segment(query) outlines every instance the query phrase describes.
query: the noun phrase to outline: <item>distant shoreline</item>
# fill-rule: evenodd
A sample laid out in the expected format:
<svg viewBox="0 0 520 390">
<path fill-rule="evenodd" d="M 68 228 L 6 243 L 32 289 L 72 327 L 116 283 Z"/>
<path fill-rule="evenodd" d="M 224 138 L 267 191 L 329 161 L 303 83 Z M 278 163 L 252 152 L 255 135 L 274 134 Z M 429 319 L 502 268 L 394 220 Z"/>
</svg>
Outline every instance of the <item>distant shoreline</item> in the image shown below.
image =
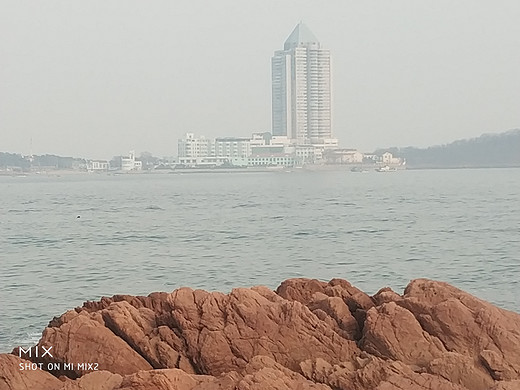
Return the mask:
<svg viewBox="0 0 520 390">
<path fill-rule="evenodd" d="M 54 177 L 80 175 L 124 176 L 131 175 L 174 175 L 212 173 L 216 174 L 239 173 L 282 173 L 305 172 L 322 172 L 341 171 L 350 172 L 354 168 L 363 168 L 363 172 L 370 172 L 375 171 L 377 167 L 352 164 L 350 165 L 318 165 L 302 167 L 249 168 L 190 168 L 166 170 L 130 171 L 114 171 L 92 172 L 73 170 L 54 170 L 33 172 L 29 171 L 12 171 L 0 170 L 0 177 L 25 177 L 29 176 L 34 177 Z M 474 169 L 507 169 L 520 168 L 517 164 L 510 166 L 455 166 L 451 167 L 435 166 L 416 166 L 396 167 L 398 171 L 408 170 L 412 171 L 425 170 L 451 170 Z"/>
</svg>

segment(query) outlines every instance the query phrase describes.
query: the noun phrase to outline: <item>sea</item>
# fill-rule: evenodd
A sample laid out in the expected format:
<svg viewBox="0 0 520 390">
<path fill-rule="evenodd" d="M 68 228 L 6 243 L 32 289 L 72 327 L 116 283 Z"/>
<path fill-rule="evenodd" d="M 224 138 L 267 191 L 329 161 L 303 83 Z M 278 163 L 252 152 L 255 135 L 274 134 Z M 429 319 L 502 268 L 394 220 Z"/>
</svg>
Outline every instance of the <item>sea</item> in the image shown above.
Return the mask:
<svg viewBox="0 0 520 390">
<path fill-rule="evenodd" d="M 87 301 L 117 294 L 146 295 L 154 291 L 171 291 L 182 286 L 228 293 L 232 288 L 265 285 L 274 290 L 284 279 L 300 277 L 321 279 L 343 278 L 372 295 L 386 285 L 401 293 L 412 278 L 428 278 L 448 282 L 504 309 L 520 312 L 520 169 L 407 170 L 395 172 L 308 171 L 295 169 L 285 171 L 170 174 L 124 174 L 30 175 L 23 177 L 0 177 L 0 352 L 6 352 L 19 345 L 35 344 L 49 320 Z"/>
</svg>

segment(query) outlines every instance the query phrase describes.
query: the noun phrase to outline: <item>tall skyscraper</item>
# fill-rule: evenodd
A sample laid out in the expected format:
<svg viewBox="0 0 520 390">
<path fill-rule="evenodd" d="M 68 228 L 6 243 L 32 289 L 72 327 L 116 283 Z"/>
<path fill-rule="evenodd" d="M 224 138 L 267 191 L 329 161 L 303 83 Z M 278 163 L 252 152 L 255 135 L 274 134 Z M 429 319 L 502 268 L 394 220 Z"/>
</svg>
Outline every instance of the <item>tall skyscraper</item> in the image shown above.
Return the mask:
<svg viewBox="0 0 520 390">
<path fill-rule="evenodd" d="M 320 144 L 331 138 L 331 95 L 330 50 L 322 49 L 320 43 L 307 26 L 300 22 L 295 28 L 285 42 L 283 50 L 276 51 L 272 59 L 272 131 L 274 136 L 286 136 L 293 139 L 299 144 Z"/>
</svg>

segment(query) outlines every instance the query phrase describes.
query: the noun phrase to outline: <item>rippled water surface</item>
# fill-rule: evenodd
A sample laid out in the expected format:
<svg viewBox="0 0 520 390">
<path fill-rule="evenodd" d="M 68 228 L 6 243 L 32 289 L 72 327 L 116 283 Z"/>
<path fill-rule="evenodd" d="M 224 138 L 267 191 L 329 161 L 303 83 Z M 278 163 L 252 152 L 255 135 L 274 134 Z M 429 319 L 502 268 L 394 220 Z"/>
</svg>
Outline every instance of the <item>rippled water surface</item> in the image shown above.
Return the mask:
<svg viewBox="0 0 520 390">
<path fill-rule="evenodd" d="M 89 175 L 54 177 L 0 177 L 0 352 L 36 338 L 52 317 L 89 300 L 121 293 L 147 294 L 153 291 L 170 291 L 181 286 L 226 291 L 234 287 L 262 284 L 274 288 L 284 279 L 294 277 L 312 277 L 327 280 L 334 277 L 345 278 L 371 294 L 386 285 L 401 291 L 411 279 L 425 277 L 446 281 L 507 309 L 520 312 L 520 169 L 515 169 L 410 171 L 386 173 L 302 172 L 136 175 L 103 176 Z"/>
</svg>

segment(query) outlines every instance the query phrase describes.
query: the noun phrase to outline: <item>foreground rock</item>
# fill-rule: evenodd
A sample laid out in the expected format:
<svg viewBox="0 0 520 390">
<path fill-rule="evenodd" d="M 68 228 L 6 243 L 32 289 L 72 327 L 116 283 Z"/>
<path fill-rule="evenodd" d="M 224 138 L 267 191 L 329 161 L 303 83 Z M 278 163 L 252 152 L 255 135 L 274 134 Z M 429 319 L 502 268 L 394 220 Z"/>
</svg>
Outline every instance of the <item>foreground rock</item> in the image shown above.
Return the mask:
<svg viewBox="0 0 520 390">
<path fill-rule="evenodd" d="M 19 356 L 26 357 L 23 351 L 13 350 L 14 355 L 0 355 L 0 389 L 102 389 L 159 389 L 172 390 L 252 389 L 439 390 L 469 390 L 520 389 L 520 315 L 497 308 L 447 284 L 423 279 L 412 281 L 401 296 L 386 287 L 371 297 L 344 280 L 334 279 L 328 283 L 307 279 L 293 279 L 283 282 L 275 292 L 263 287 L 233 290 L 229 295 L 185 288 L 169 293 L 153 293 L 147 297 L 117 296 L 87 303 L 54 319 L 44 331 L 38 347 L 52 348 L 52 355 L 31 359 L 50 371 L 19 371 Z"/>
<path fill-rule="evenodd" d="M 23 360 L 12 355 L 0 354 L 0 390 L 30 390 L 34 389 L 45 390 L 53 390 L 62 385 L 62 382 L 52 375 L 47 372 L 40 370 L 20 370 L 20 363 L 24 366 L 26 364 L 31 365 L 29 361 Z"/>
</svg>

